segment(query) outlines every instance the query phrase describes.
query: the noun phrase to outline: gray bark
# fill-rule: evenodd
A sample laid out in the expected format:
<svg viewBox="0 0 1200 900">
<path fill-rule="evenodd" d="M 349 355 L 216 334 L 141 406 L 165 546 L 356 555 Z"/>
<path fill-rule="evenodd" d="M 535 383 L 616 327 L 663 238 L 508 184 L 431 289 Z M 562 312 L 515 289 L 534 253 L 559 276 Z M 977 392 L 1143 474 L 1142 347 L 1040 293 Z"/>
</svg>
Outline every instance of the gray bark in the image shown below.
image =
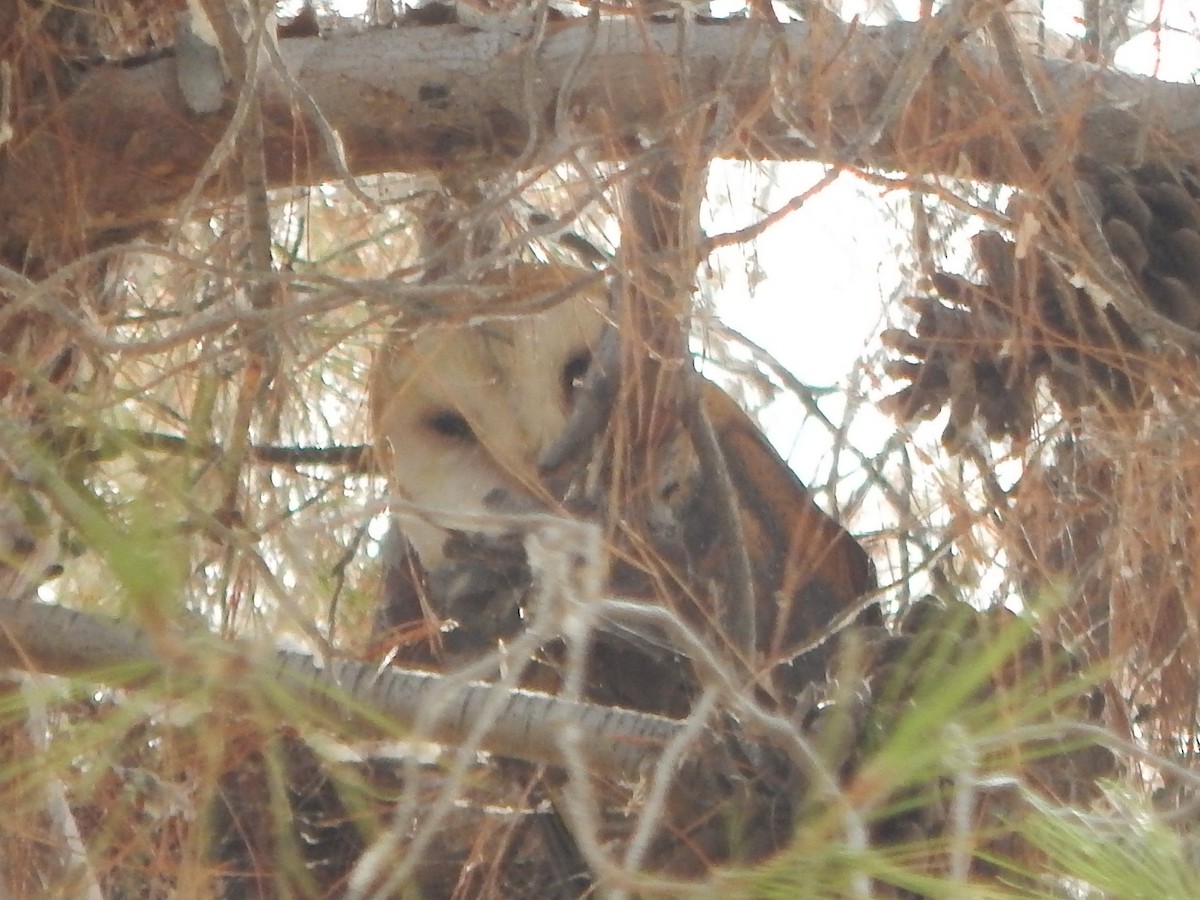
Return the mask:
<svg viewBox="0 0 1200 900">
<path fill-rule="evenodd" d="M 417 27 L 283 42 L 279 51 L 292 79 L 267 71 L 263 104 L 269 182 L 275 187 L 336 179 L 339 169 L 312 114 L 318 108 L 339 138 L 351 173 L 475 171 L 490 165 L 530 168 L 551 163 L 572 148 L 588 148 L 592 158 L 626 156 L 667 130 L 676 117 L 709 107 L 718 155 L 763 159 L 822 159 L 920 174 L 935 173 L 1032 186 L 1043 182 L 1041 150 L 1067 151 L 1121 165 L 1151 158 L 1195 162 L 1200 141 L 1200 88 L 1123 75 L 1078 62 L 1026 59 L 1030 77 L 1043 89 L 1049 108 L 1037 114 L 981 44 L 957 44 L 919 71 L 916 90 L 888 91 L 924 39 L 921 25 L 905 23 L 842 32 L 797 23 L 773 28 L 759 22 L 677 25 L 617 20 L 557 26 L 539 42 L 525 35 L 467 30 L 461 26 Z M 229 125 L 229 111 L 201 118 L 190 113 L 178 88 L 173 58 L 134 68 L 105 67 L 91 72 L 62 106 L 26 112 L 0 160 L 0 237 L 34 247 L 58 234 L 65 213 L 89 235 L 173 215 Z M 217 197 L 237 180 L 213 179 L 205 193 Z M 879 106 L 898 94 L 912 99 L 893 111 Z"/>
</svg>

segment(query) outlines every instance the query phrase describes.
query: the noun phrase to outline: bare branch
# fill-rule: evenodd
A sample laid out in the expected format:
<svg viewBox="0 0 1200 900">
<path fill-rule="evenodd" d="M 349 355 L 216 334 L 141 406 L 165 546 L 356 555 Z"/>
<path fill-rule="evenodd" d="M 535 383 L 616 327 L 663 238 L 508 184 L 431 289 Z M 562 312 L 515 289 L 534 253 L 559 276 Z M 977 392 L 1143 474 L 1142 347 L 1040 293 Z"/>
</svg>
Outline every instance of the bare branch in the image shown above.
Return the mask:
<svg viewBox="0 0 1200 900">
<path fill-rule="evenodd" d="M 242 671 L 247 665 L 339 718 L 353 730 L 377 735 L 384 719 L 396 730 L 412 729 L 418 722 L 428 724 L 427 739 L 451 743 L 463 740 L 495 697 L 496 686 L 442 675 L 373 666 L 349 660 L 332 660 L 323 664 L 310 655 L 281 650 L 273 662 L 256 662 L 254 651 L 197 634 L 190 654 L 182 634 L 177 659 L 165 660 L 145 633 L 125 623 L 52 604 L 0 598 L 0 665 L 35 672 L 66 676 L 117 671 L 120 683 L 142 683 L 168 674 L 192 677 L 206 669 L 193 663 L 214 653 Z M 680 723 L 665 717 L 571 701 L 531 691 L 511 690 L 480 746 L 483 750 L 532 762 L 563 763 L 559 734 L 568 725 L 582 735 L 586 760 L 598 771 L 635 777 L 679 731 Z M 442 714 L 430 716 L 431 708 Z"/>
<path fill-rule="evenodd" d="M 856 146 L 868 166 L 972 176 L 981 180 L 1036 184 L 1037 172 L 993 139 L 998 132 L 1017 134 L 1030 153 L 1071 139 L 1078 152 L 1112 163 L 1135 163 L 1144 155 L 1191 161 L 1200 142 L 1200 110 L 1195 87 L 1133 77 L 1072 61 L 1027 60 L 1030 76 L 1046 87 L 1050 115 L 1031 121 L 1026 104 L 1012 101 L 1011 83 L 992 53 L 970 42 L 956 47 L 957 59 L 972 70 L 969 80 L 954 65 L 929 71 L 899 116 L 889 114 L 878 140 L 862 147 L 860 125 L 880 114 L 897 66 L 924 32 L 911 22 L 853 30 L 830 63 L 816 31 L 801 22 L 764 30 L 760 23 L 730 21 L 681 31 L 674 25 L 608 20 L 558 28 L 538 46 L 538 79 L 529 81 L 522 36 L 434 27 L 377 31 L 325 40 L 285 40 L 279 55 L 329 124 L 312 123 L 294 101 L 294 88 L 269 71 L 263 75 L 267 183 L 275 187 L 344 177 L 321 136 L 331 129 L 339 136 L 353 173 L 446 171 L 487 157 L 543 164 L 562 155 L 567 128 L 573 143 L 610 155 L 631 149 L 610 136 L 669 126 L 678 112 L 654 75 L 656 60 L 687 54 L 685 95 L 718 97 L 749 140 L 728 143 L 721 152 L 756 158 L 785 159 L 837 158 Z M 48 120 L 15 122 L 17 134 L 0 166 L 0 233 L 28 239 L 68 209 L 91 232 L 170 216 L 226 128 L 226 113 L 199 122 L 185 113 L 169 59 L 134 68 L 98 68 Z M 556 132 L 542 127 L 531 150 L 529 109 L 567 111 Z M 829 122 L 829 142 L 814 148 L 808 132 L 788 123 Z M 798 86 L 774 105 L 761 102 L 773 83 Z M 799 90 L 815 77 L 814 66 L 834 66 L 820 72 L 822 90 Z M 792 69 L 773 82 L 772 73 L 783 58 Z M 1084 110 L 1081 120 L 1054 114 L 1064 109 Z M 987 129 L 980 130 L 980 110 L 988 110 Z M 1136 122 L 1135 141 L 1120 138 Z M 772 50 L 782 36 L 789 53 Z"/>
</svg>

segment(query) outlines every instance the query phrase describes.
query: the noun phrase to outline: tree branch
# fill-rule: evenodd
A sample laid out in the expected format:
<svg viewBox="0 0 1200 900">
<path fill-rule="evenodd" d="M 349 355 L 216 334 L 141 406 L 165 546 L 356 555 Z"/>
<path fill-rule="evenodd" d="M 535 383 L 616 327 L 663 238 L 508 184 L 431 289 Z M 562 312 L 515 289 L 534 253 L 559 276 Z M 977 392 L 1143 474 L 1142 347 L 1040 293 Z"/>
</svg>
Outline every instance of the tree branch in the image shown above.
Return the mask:
<svg viewBox="0 0 1200 900">
<path fill-rule="evenodd" d="M 444 676 L 337 659 L 322 663 L 310 655 L 278 650 L 273 660 L 262 661 L 251 649 L 203 633 L 181 637 L 172 653 L 162 653 L 155 640 L 127 623 L 52 604 L 0 597 L 0 666 L 53 675 L 102 677 L 104 670 L 121 671 L 120 684 L 139 684 L 167 676 L 193 678 L 199 673 L 225 674 L 236 667 L 241 681 L 254 672 L 288 689 L 294 697 L 336 716 L 353 733 L 378 735 L 382 718 L 399 731 L 418 729 L 426 739 L 448 743 L 461 742 L 471 733 L 493 699 L 496 686 Z M 529 761 L 565 765 L 561 739 L 566 728 L 577 736 L 586 760 L 598 772 L 635 777 L 683 727 L 682 723 L 660 716 L 566 700 L 532 691 L 512 690 L 480 742 L 482 750 Z"/>
<path fill-rule="evenodd" d="M 88 459 L 93 462 L 117 458 L 131 447 L 142 450 L 198 459 L 219 460 L 228 453 L 224 445 L 213 443 L 199 444 L 182 436 L 131 429 L 111 429 L 98 436 L 89 429 L 64 428 L 59 432 L 62 446 L 72 448 L 78 445 L 89 446 L 90 441 L 99 440 L 86 451 Z M 337 466 L 354 473 L 372 472 L 374 468 L 372 448 L 367 445 L 291 446 L 261 444 L 249 446 L 246 452 L 249 459 L 261 464 L 293 467 L 298 466 Z"/>
<path fill-rule="evenodd" d="M 1048 114 L 1033 118 L 990 51 L 970 42 L 952 49 L 958 66 L 934 66 L 903 111 L 862 147 L 862 123 L 875 121 L 897 66 L 922 35 L 922 22 L 854 29 L 834 48 L 824 32 L 799 22 L 768 30 L 758 22 L 731 21 L 679 30 L 677 25 L 606 19 L 592 35 L 585 23 L 560 26 L 535 48 L 517 34 L 465 31 L 460 27 L 419 27 L 283 42 L 280 57 L 340 138 L 352 173 L 443 171 L 477 165 L 481 158 L 543 164 L 560 156 L 569 140 L 608 155 L 624 154 L 638 142 L 612 139 L 650 129 L 656 134 L 679 117 L 658 71 L 664 60 L 686 55 L 687 66 L 669 65 L 670 79 L 686 77 L 685 96 L 718 96 L 740 132 L 721 152 L 746 159 L 812 159 L 1037 186 L 1039 148 L 1072 145 L 1078 153 L 1115 164 L 1134 164 L 1147 157 L 1195 162 L 1200 141 L 1200 88 L 1128 76 L 1078 62 L 1029 59 L 1031 75 L 1048 86 Z M 224 131 L 227 113 L 198 118 L 187 113 L 169 57 L 136 68 L 102 67 L 91 72 L 66 102 L 19 119 L 0 163 L 0 250 L 50 237 L 65 214 L 92 234 L 171 216 Z M 270 186 L 314 183 L 339 177 L 318 125 L 294 101 L 291 85 L 268 71 L 262 88 L 267 175 Z M 1015 134 L 1025 159 L 996 133 Z M 215 179 L 208 196 L 230 190 Z M 530 122 L 530 110 L 540 111 L 543 121 Z M 860 151 L 856 159 L 841 158 L 850 148 Z M 782 37 L 788 53 L 776 52 Z"/>
</svg>

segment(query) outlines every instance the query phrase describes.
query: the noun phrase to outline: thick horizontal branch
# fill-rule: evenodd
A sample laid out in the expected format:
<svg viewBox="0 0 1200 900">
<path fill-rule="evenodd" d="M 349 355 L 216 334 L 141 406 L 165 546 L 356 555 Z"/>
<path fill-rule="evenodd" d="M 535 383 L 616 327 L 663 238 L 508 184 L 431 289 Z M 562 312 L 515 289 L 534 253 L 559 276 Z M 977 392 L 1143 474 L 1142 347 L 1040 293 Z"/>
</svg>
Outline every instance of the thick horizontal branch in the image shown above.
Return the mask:
<svg viewBox="0 0 1200 900">
<path fill-rule="evenodd" d="M 1126 164 L 1151 156 L 1194 162 L 1200 145 L 1200 88 L 1125 76 L 1077 62 L 1028 61 L 1048 107 L 1034 114 L 982 46 L 959 46 L 933 65 L 910 103 L 888 116 L 878 140 L 864 140 L 908 47 L 921 38 L 921 26 L 906 23 L 838 32 L 798 23 L 774 28 L 748 21 L 682 26 L 620 19 L 559 25 L 538 45 L 525 35 L 472 31 L 459 26 L 405 28 L 320 39 L 284 40 L 280 53 L 291 73 L 339 137 L 352 173 L 443 171 L 489 164 L 545 164 L 572 146 L 588 145 L 596 156 L 618 157 L 663 132 L 680 110 L 711 104 L 714 122 L 730 133 L 718 151 L 725 156 L 764 159 L 825 159 L 909 172 L 935 172 L 1029 186 L 1043 184 L 1042 150 L 1060 161 L 1081 154 Z M 64 104 L 19 121 L 0 163 L 0 232 L 8 248 L 52 241 L 67 213 L 90 234 L 172 215 L 222 136 L 229 112 L 200 118 L 188 113 L 176 84 L 174 59 L 169 58 L 142 66 L 93 70 Z M 276 72 L 265 82 L 268 169 L 273 186 L 318 183 L 339 175 L 320 128 Z"/>
<path fill-rule="evenodd" d="M 143 683 L 165 676 L 191 678 L 207 670 L 219 678 L 236 668 L 241 683 L 254 683 L 246 678 L 250 669 L 285 688 L 306 705 L 317 705 L 346 724 L 347 730 L 378 734 L 380 720 L 394 724 L 394 733 L 418 730 L 424 738 L 451 744 L 465 742 L 480 722 L 486 722 L 479 749 L 532 762 L 564 765 L 563 730 L 573 730 L 582 756 L 597 772 L 633 777 L 643 770 L 684 726 L 681 722 L 659 716 L 567 700 L 526 690 L 509 690 L 496 706 L 496 686 L 388 667 L 382 668 L 344 659 L 323 663 L 303 654 L 280 650 L 275 660 L 262 660 L 252 651 L 204 633 L 158 643 L 127 623 L 51 604 L 0 597 L 0 667 L 63 676 L 95 676 L 118 671 L 121 683 Z"/>
<path fill-rule="evenodd" d="M 591 769 L 633 777 L 646 768 L 684 727 L 682 722 L 656 715 L 574 701 L 542 693 L 518 689 L 506 690 L 501 707 L 492 710 L 498 687 L 484 683 L 462 681 L 435 674 L 392 668 L 380 669 L 350 660 L 333 660 L 323 666 L 310 656 L 280 651 L 278 674 L 281 683 L 294 690 L 306 690 L 309 698 L 345 715 L 346 707 L 339 697 L 349 697 L 407 730 L 417 728 L 422 737 L 449 744 L 463 744 L 480 721 L 489 722 L 481 738 L 480 749 L 521 760 L 564 766 L 563 738 L 566 728 L 573 731 L 581 754 Z M 339 692 L 331 697 L 331 686 Z"/>
</svg>

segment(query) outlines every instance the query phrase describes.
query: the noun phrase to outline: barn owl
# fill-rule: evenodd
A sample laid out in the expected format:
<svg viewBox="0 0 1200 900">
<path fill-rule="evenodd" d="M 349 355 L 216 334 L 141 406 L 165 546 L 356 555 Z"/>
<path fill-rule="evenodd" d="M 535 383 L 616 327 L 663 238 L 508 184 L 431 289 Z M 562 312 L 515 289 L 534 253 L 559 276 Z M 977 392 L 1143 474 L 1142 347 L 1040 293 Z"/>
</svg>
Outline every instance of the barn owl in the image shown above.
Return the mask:
<svg viewBox="0 0 1200 900">
<path fill-rule="evenodd" d="M 563 433 L 594 352 L 608 328 L 607 299 L 601 286 L 572 293 L 565 290 L 583 274 L 568 268 L 525 265 L 486 279 L 483 288 L 505 285 L 498 298 L 501 308 L 521 297 L 533 300 L 565 292 L 565 300 L 525 315 L 487 319 L 484 323 L 435 325 L 390 339 L 377 357 L 371 381 L 371 413 L 378 454 L 403 520 L 403 531 L 426 573 L 445 572 L 464 554 L 460 531 L 502 536 L 509 528 L 501 512 L 551 505 L 539 468 Z M 756 670 L 780 671 L 785 693 L 823 677 L 828 650 L 798 658 L 798 650 L 874 586 L 868 556 L 849 534 L 818 508 L 805 488 L 733 399 L 714 384 L 702 379 L 698 396 L 725 456 L 753 572 L 753 596 L 758 624 Z M 664 583 L 678 586 L 647 599 L 681 605 L 686 618 L 710 631 L 720 618 L 713 605 L 734 568 L 732 550 L 720 524 L 720 491 L 708 484 L 685 428 L 664 436 L 657 470 L 650 473 L 651 497 L 645 508 L 675 523 L 643 559 L 659 558 L 668 571 L 625 577 L 613 572 L 621 588 L 661 593 Z M 632 693 L 601 696 L 607 701 L 676 713 L 686 709 L 687 679 L 678 680 L 671 696 L 645 701 L 637 686 L 661 677 L 656 672 L 631 675 Z M 433 618 L 506 620 L 494 633 L 520 626 L 515 601 L 496 611 L 477 589 L 472 604 L 458 604 L 449 616 L 442 606 Z M 410 594 L 388 627 L 429 617 L 429 607 Z M 637 671 L 629 653 L 617 651 L 607 669 Z M 449 301 L 484 306 L 481 296 L 465 294 Z M 651 545 L 665 532 L 646 522 Z M 457 647 L 481 651 L 487 640 Z M 510 568 L 508 584 L 521 580 Z M 444 640 L 464 640 L 458 631 Z"/>
</svg>

